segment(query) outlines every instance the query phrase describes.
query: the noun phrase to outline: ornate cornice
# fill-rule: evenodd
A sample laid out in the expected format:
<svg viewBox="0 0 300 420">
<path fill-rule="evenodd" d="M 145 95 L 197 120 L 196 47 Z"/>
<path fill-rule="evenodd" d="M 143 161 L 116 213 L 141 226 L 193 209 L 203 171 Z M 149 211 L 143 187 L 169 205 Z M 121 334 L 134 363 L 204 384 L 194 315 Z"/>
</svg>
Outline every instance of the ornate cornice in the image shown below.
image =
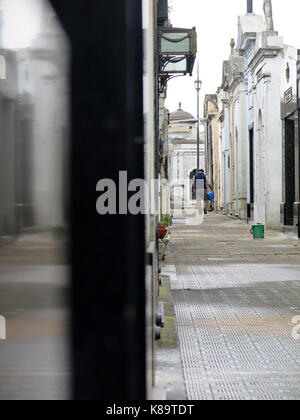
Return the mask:
<svg viewBox="0 0 300 420">
<path fill-rule="evenodd" d="M 231 92 L 235 90 L 235 89 L 239 84 L 244 82 L 244 72 L 234 73 L 234 77 L 230 84 L 228 88 L 229 92 Z"/>
<path fill-rule="evenodd" d="M 269 47 L 265 48 L 260 48 L 255 55 L 249 64 L 251 71 L 255 71 L 255 70 L 260 63 L 265 59 L 269 58 L 273 58 L 277 57 L 282 48 L 278 47 L 274 47 L 272 48 Z"/>
</svg>

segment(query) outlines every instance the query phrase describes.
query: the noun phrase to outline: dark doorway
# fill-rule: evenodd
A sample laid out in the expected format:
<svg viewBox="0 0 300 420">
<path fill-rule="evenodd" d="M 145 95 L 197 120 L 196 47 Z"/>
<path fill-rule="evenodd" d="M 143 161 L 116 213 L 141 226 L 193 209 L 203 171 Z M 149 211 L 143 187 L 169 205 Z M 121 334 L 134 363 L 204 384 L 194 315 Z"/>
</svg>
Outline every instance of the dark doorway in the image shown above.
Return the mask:
<svg viewBox="0 0 300 420">
<path fill-rule="evenodd" d="M 286 119 L 285 122 L 285 209 L 284 224 L 287 226 L 294 226 L 294 210 L 293 210 L 295 199 L 295 125 L 293 119 Z"/>
<path fill-rule="evenodd" d="M 250 182 L 250 204 L 254 204 L 254 157 L 254 132 L 253 128 L 249 130 L 249 155 L 250 159 L 249 168 L 250 174 L 249 172 Z"/>
</svg>

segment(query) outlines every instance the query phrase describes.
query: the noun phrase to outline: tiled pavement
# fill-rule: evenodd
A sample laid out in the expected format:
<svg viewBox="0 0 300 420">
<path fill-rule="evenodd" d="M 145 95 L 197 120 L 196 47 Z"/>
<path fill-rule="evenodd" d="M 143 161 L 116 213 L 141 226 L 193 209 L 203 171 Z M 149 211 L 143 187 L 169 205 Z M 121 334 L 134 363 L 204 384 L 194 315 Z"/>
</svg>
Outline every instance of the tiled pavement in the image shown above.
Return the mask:
<svg viewBox="0 0 300 420">
<path fill-rule="evenodd" d="M 300 399 L 300 340 L 295 340 L 292 336 L 294 325 L 292 321 L 295 316 L 300 315 L 300 242 L 295 238 L 274 232 L 267 234 L 264 240 L 253 240 L 249 233 L 250 227 L 237 220 L 233 220 L 221 215 L 209 214 L 202 226 L 187 226 L 184 219 L 175 219 L 168 253 L 163 272 L 170 276 L 176 315 L 182 361 L 187 394 L 189 400 L 214 399 L 259 399 L 266 400 L 289 399 Z"/>
</svg>

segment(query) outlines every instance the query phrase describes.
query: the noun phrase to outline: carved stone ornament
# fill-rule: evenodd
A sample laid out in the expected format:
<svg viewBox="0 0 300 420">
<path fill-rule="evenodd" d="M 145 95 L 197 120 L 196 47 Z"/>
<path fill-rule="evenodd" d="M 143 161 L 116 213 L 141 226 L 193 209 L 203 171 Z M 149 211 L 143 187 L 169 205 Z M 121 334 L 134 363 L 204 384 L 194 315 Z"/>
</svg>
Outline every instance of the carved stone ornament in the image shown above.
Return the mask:
<svg viewBox="0 0 300 420">
<path fill-rule="evenodd" d="M 267 29 L 267 31 L 274 31 L 273 10 L 272 12 L 272 1 L 270 0 L 264 0 L 263 6 L 265 17 Z"/>
</svg>

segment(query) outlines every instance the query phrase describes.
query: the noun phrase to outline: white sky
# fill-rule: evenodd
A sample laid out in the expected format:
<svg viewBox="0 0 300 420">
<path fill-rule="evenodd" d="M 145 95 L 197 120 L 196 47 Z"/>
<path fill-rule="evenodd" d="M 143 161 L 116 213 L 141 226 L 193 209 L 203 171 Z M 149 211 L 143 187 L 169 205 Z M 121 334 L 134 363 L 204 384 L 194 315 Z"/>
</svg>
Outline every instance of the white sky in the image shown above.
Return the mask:
<svg viewBox="0 0 300 420">
<path fill-rule="evenodd" d="M 3 44 L 5 48 L 20 48 L 29 46 L 32 40 L 37 34 L 40 28 L 41 8 L 41 0 L 1 0 L 0 5 L 3 11 Z"/>
<path fill-rule="evenodd" d="M 237 20 L 239 15 L 246 13 L 246 6 L 247 0 L 169 0 L 173 8 L 171 19 L 173 26 L 190 28 L 196 25 L 198 34 L 198 57 L 200 65 L 200 78 L 203 82 L 200 101 L 202 105 L 204 95 L 208 93 L 215 93 L 217 88 L 221 84 L 222 70 L 222 61 L 228 59 L 230 52 L 230 38 L 237 38 Z M 37 34 L 40 28 L 41 10 L 41 0 L 0 0 L 0 4 L 4 10 L 4 28 L 3 39 L 5 48 L 20 48 L 30 45 L 31 41 Z M 300 31 L 299 27 L 300 11 L 300 0 L 273 0 L 273 11 L 275 28 L 284 39 L 284 43 L 300 47 Z M 175 79 L 169 82 L 168 95 L 166 105 L 171 112 L 177 110 L 179 102 L 182 102 L 183 109 L 196 116 L 197 105 L 194 84 L 196 77 L 196 70 L 193 77 L 188 76 Z M 255 13 L 263 15 L 263 0 L 253 0 Z"/>
<path fill-rule="evenodd" d="M 169 0 L 172 5 L 171 21 L 174 26 L 189 28 L 196 26 L 198 34 L 198 57 L 200 65 L 200 78 L 203 82 L 200 100 L 200 110 L 202 111 L 203 98 L 205 94 L 215 93 L 222 80 L 222 61 L 228 59 L 230 52 L 230 42 L 231 38 L 237 39 L 237 24 L 239 15 L 246 13 L 247 0 Z M 284 39 L 285 44 L 296 46 L 300 47 L 300 0 L 273 0 L 273 13 L 275 28 Z M 187 76 L 171 80 L 168 84 L 168 96 L 166 105 L 170 112 L 177 110 L 179 102 L 182 102 L 182 108 L 196 116 L 197 110 L 197 99 L 194 84 L 197 75 L 196 66 L 193 77 Z M 263 15 L 263 0 L 253 0 L 254 6 L 254 13 Z"/>
</svg>

